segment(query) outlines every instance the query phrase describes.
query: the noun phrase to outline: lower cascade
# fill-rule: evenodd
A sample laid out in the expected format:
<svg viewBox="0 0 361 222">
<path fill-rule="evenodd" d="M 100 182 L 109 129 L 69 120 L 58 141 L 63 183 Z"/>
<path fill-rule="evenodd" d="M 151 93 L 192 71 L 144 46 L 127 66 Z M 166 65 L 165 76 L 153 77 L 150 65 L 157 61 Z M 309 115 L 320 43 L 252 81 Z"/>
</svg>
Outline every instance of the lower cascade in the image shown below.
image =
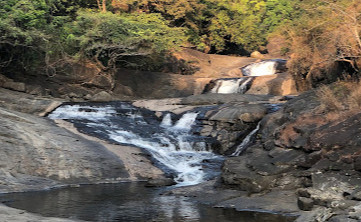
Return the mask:
<svg viewBox="0 0 361 222">
<path fill-rule="evenodd" d="M 213 93 L 228 94 L 235 93 L 244 94 L 250 87 L 252 83 L 253 79 L 252 77 L 242 77 L 240 78 L 224 78 L 213 80 L 207 85 L 206 86 L 203 92 L 204 93 Z"/>
<path fill-rule="evenodd" d="M 139 147 L 148 152 L 159 166 L 166 171 L 173 174 L 178 186 L 193 185 L 212 177 L 216 174 L 212 168 L 215 164 L 222 162 L 222 157 L 211 152 L 211 143 L 208 138 L 193 134 L 192 126 L 196 125 L 196 119 L 199 113 L 195 112 L 189 112 L 184 114 L 177 120 L 175 119 L 173 125 L 172 114 L 168 113 L 163 113 L 163 119 L 156 118 L 154 112 L 144 109 L 135 107 L 128 103 L 120 102 L 114 102 L 109 105 L 93 104 L 70 104 L 64 105 L 58 108 L 52 113 L 48 117 L 52 119 L 62 119 L 72 122 L 77 129 L 81 132 L 89 134 L 114 143 Z"/>
</svg>

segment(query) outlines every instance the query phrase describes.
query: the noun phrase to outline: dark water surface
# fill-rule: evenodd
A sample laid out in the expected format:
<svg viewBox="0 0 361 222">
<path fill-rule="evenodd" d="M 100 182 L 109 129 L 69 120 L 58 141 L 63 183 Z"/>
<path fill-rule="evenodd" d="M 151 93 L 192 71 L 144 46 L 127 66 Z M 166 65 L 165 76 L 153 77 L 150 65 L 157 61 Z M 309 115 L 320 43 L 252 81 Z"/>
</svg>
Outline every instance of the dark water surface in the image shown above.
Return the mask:
<svg viewBox="0 0 361 222">
<path fill-rule="evenodd" d="M 8 194 L 0 196 L 0 200 L 8 206 L 51 217 L 56 217 L 76 219 L 91 221 L 123 221 L 121 222 L 136 221 L 183 222 L 190 221 L 219 222 L 231 222 L 235 221 L 246 222 L 280 222 L 293 221 L 293 219 L 277 215 L 262 213 L 240 212 L 230 209 L 213 208 L 209 206 L 197 203 L 185 197 L 181 197 L 161 195 L 168 188 L 148 188 L 144 187 L 144 183 L 122 183 L 118 184 L 87 185 L 76 188 L 66 188 L 47 191 L 20 193 Z"/>
</svg>

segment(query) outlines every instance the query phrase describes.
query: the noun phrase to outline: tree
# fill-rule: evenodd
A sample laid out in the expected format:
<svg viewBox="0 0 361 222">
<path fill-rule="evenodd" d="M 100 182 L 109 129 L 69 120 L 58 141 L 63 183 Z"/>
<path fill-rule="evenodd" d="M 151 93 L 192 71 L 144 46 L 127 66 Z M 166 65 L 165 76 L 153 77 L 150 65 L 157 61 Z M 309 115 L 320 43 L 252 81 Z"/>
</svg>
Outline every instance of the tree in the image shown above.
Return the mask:
<svg viewBox="0 0 361 222">
<path fill-rule="evenodd" d="M 302 86 L 301 88 L 306 89 L 311 86 L 315 86 L 321 82 L 328 83 L 336 80 L 342 77 L 343 73 L 341 73 L 333 67 L 340 66 L 349 67 L 347 71 L 352 74 L 358 73 L 361 65 L 361 44 L 360 40 L 361 24 L 361 8 L 358 0 L 328 1 L 329 0 L 315 1 L 308 0 L 303 2 L 300 5 L 303 11 L 303 15 L 298 20 L 291 23 L 286 29 L 286 33 L 290 41 L 291 56 L 290 69 L 294 76 Z"/>
<path fill-rule="evenodd" d="M 90 58 L 104 69 L 117 67 L 120 63 L 129 66 L 141 66 L 141 63 L 135 64 L 131 62 L 132 58 L 136 58 L 155 57 L 174 47 L 176 45 L 180 45 L 184 40 L 182 28 L 171 28 L 167 26 L 167 22 L 158 14 L 134 14 L 128 15 L 126 14 L 118 15 L 111 13 L 98 13 L 82 11 L 73 23 L 69 24 L 65 27 L 67 34 L 65 41 L 68 49 L 73 50 L 72 55 L 74 56 Z"/>
<path fill-rule="evenodd" d="M 103 13 L 107 12 L 107 1 L 105 0 L 97 0 L 97 2 L 99 10 L 103 12 Z"/>
</svg>

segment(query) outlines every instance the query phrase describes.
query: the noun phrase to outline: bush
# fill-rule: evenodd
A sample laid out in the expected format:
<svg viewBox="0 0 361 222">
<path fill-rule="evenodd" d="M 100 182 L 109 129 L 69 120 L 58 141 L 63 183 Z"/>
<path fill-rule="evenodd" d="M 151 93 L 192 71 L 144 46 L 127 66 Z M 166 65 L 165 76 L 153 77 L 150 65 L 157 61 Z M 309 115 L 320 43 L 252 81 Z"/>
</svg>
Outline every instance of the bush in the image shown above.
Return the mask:
<svg viewBox="0 0 361 222">
<path fill-rule="evenodd" d="M 147 65 L 142 63 L 138 58 L 145 60 L 147 58 L 157 58 L 163 55 L 169 50 L 179 46 L 185 40 L 183 29 L 179 28 L 170 28 L 165 20 L 158 14 L 126 14 L 100 13 L 89 11 L 80 11 L 75 21 L 66 25 L 64 29 L 63 41 L 67 51 L 70 55 L 79 57 L 92 59 L 97 63 L 104 68 L 116 67 L 117 65 L 141 67 Z"/>
</svg>

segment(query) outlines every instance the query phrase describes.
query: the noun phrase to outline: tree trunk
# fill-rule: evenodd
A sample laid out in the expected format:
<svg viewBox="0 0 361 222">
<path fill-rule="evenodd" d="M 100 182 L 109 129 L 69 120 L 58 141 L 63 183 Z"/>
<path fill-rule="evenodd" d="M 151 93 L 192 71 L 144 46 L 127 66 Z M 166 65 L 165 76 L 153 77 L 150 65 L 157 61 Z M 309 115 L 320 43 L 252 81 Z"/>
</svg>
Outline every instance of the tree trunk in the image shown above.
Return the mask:
<svg viewBox="0 0 361 222">
<path fill-rule="evenodd" d="M 100 11 L 101 9 L 101 7 L 100 0 L 97 0 L 97 4 Z"/>
<path fill-rule="evenodd" d="M 103 0 L 102 3 L 102 11 L 103 13 L 107 12 L 106 5 L 106 0 Z"/>
</svg>

